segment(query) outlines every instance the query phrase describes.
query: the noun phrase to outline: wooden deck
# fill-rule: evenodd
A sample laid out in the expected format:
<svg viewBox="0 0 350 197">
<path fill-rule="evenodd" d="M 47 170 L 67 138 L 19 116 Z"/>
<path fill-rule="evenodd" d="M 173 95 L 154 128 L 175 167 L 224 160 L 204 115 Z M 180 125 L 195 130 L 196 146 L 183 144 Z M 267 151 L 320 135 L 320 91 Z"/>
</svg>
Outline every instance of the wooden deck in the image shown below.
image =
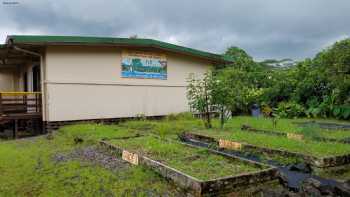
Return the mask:
<svg viewBox="0 0 350 197">
<path fill-rule="evenodd" d="M 27 130 L 31 130 L 36 133 L 38 132 L 41 133 L 42 131 L 42 110 L 41 93 L 37 92 L 0 92 L 0 126 L 8 129 L 10 127 L 13 131 L 13 138 L 17 138 L 17 136 L 19 129 Z M 30 124 L 32 128 L 28 129 Z"/>
</svg>

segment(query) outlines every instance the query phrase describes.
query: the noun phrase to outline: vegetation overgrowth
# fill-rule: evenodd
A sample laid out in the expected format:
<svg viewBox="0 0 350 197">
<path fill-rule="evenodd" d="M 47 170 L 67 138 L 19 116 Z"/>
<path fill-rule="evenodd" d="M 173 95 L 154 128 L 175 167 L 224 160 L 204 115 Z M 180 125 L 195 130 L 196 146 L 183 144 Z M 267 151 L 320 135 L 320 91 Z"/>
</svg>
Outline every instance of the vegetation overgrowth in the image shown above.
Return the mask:
<svg viewBox="0 0 350 197">
<path fill-rule="evenodd" d="M 200 119 L 194 118 L 188 113 L 177 115 L 171 115 L 161 120 L 149 120 L 143 119 L 123 122 L 117 125 L 89 124 L 90 123 L 67 126 L 50 136 L 0 142 L 0 196 L 113 196 L 132 195 L 136 193 L 146 196 L 151 192 L 161 195 L 168 191 L 172 191 L 173 186 L 151 171 L 138 167 L 128 167 L 121 170 L 112 171 L 98 164 L 78 158 L 60 158 L 66 156 L 78 149 L 82 149 L 93 146 L 97 146 L 98 140 L 116 140 L 120 138 L 138 135 L 157 135 L 160 139 L 177 140 L 177 135 L 185 131 L 199 132 L 211 135 L 219 135 L 240 141 L 273 148 L 282 148 L 299 152 L 309 153 L 318 156 L 336 155 L 350 152 L 349 145 L 345 145 L 333 143 L 318 143 L 310 141 L 300 142 L 289 139 L 274 138 L 266 135 L 259 135 L 240 131 L 241 124 L 249 124 L 258 128 L 269 129 L 273 128 L 271 119 L 263 118 L 258 119 L 250 117 L 237 117 L 229 119 L 224 128 L 220 130 L 220 120 L 213 119 L 213 129 L 206 130 L 204 124 Z M 195 169 L 200 169 L 204 166 L 221 166 L 221 159 L 207 155 L 205 151 L 198 151 L 201 156 L 210 158 L 202 162 L 177 160 L 169 161 L 173 165 L 184 171 L 191 171 L 195 175 L 202 178 L 212 177 L 209 172 L 197 175 Z M 291 132 L 300 127 L 291 122 L 298 121 L 302 122 L 308 119 L 279 119 L 275 129 L 284 132 Z M 349 137 L 348 131 L 329 131 L 317 128 L 313 131 L 323 136 L 338 138 Z M 156 147 L 162 152 L 160 155 L 165 155 L 163 159 L 168 157 L 164 152 L 176 152 L 180 150 L 175 147 L 158 147 L 157 143 L 150 143 L 141 147 Z M 272 158 L 279 160 L 284 160 L 288 163 L 293 162 L 285 158 Z M 181 162 L 190 162 L 182 169 Z M 242 172 L 247 168 L 243 165 Z"/>
<path fill-rule="evenodd" d="M 275 125 L 272 118 L 262 117 L 257 118 L 253 117 L 245 116 L 237 116 L 227 121 L 225 126 L 225 130 L 229 130 L 233 131 L 241 129 L 242 125 L 248 125 L 254 128 L 259 129 L 278 132 L 302 134 L 308 138 L 317 137 L 329 138 L 334 139 L 341 139 L 350 138 L 350 131 L 343 130 L 339 130 L 323 129 L 316 125 L 306 126 L 302 126 L 295 123 L 300 123 L 312 121 L 323 122 L 334 122 L 338 124 L 347 124 L 347 122 L 338 120 L 312 119 L 301 118 L 295 119 L 279 118 Z"/>
<path fill-rule="evenodd" d="M 135 134 L 147 135 L 149 133 L 157 135 L 161 138 L 177 139 L 178 134 L 187 131 L 197 132 L 214 136 L 226 138 L 249 143 L 259 146 L 282 149 L 316 156 L 320 157 L 345 154 L 350 153 L 350 144 L 333 143 L 313 141 L 311 137 L 317 136 L 321 137 L 339 139 L 350 138 L 350 132 L 341 130 L 327 130 L 316 127 L 311 129 L 304 128 L 294 122 L 301 122 L 310 121 L 310 119 L 279 119 L 275 127 L 271 118 L 259 118 L 244 116 L 239 116 L 229 119 L 222 130 L 220 126 L 220 120 L 216 119 L 212 119 L 213 128 L 207 130 L 201 120 L 192 116 L 188 113 L 177 115 L 172 115 L 160 121 L 154 120 L 137 120 L 129 121 L 110 127 L 116 130 L 121 130 L 125 129 L 131 133 L 123 131 L 125 135 L 131 136 Z M 254 128 L 270 130 L 281 132 L 302 134 L 306 135 L 305 141 L 300 141 L 293 139 L 289 139 L 282 136 L 275 136 L 253 133 L 241 130 L 242 124 L 247 124 L 253 126 Z M 84 125 L 77 125 L 78 130 L 81 130 Z M 335 121 L 339 123 L 347 123 L 343 121 Z M 108 132 L 104 131 L 107 137 Z M 85 128 L 85 132 L 90 130 Z M 93 128 L 87 124 L 87 127 Z M 92 132 L 97 129 L 91 129 Z M 98 135 L 94 134 L 93 138 Z M 316 120 L 319 121 L 326 121 L 324 120 Z"/>
<path fill-rule="evenodd" d="M 0 142 L 0 196 L 12 197 L 23 196 L 94 196 L 132 196 L 134 195 L 147 196 L 151 194 L 160 196 L 170 194 L 174 187 L 152 171 L 139 167 L 123 167 L 123 170 L 118 170 L 112 171 L 94 163 L 76 158 L 61 161 L 56 158 L 57 154 L 62 155 L 68 155 L 77 149 L 82 149 L 88 146 L 95 145 L 98 140 L 123 136 L 129 134 L 120 130 L 113 126 L 100 125 L 94 124 L 82 124 L 63 128 L 60 133 L 54 134 L 50 140 L 45 137 Z M 73 141 L 77 137 L 82 138 L 83 142 L 80 145 Z"/>
<path fill-rule="evenodd" d="M 293 123 L 300 122 L 310 121 L 310 119 L 279 119 L 275 127 L 271 118 L 259 118 L 244 116 L 238 116 L 228 120 L 224 128 L 221 129 L 220 124 L 220 120 L 216 119 L 212 119 L 213 128 L 210 129 L 206 129 L 204 124 L 199 119 L 193 118 L 177 119 L 174 121 L 167 119 L 160 121 L 156 121 L 148 120 L 127 122 L 118 126 L 140 131 L 150 132 L 163 138 L 177 139 L 177 135 L 185 131 L 189 131 L 196 132 L 213 136 L 226 138 L 249 143 L 259 146 L 282 149 L 312 155 L 319 157 L 346 154 L 350 153 L 350 144 L 333 143 L 325 142 L 320 142 L 312 140 L 311 138 L 316 136 L 328 138 L 339 139 L 350 138 L 350 132 L 342 130 L 327 130 L 316 127 L 311 129 L 301 127 L 300 125 Z M 241 130 L 242 124 L 247 124 L 259 129 L 263 129 L 289 133 L 304 134 L 306 137 L 304 141 L 301 141 L 280 136 L 275 136 L 253 133 Z M 347 123 L 343 121 L 335 121 L 339 123 Z M 318 119 L 317 121 L 326 121 Z"/>
<path fill-rule="evenodd" d="M 141 154 L 163 163 L 182 172 L 201 180 L 210 180 L 222 177 L 232 176 L 257 171 L 262 169 L 262 168 L 237 160 L 229 159 L 222 156 L 213 154 L 202 148 L 193 148 L 179 143 L 179 142 L 167 140 L 150 136 L 132 138 L 124 140 L 112 140 L 108 142 L 116 145 L 126 150 Z"/>
<path fill-rule="evenodd" d="M 205 115 L 205 123 L 210 126 L 209 111 L 217 111 L 221 117 L 221 125 L 223 125 L 227 116 L 250 113 L 251 109 L 254 104 L 260 106 L 262 112 L 267 116 L 273 116 L 277 118 L 293 118 L 297 117 L 328 118 L 333 118 L 346 120 L 350 120 L 350 39 L 345 39 L 334 44 L 318 53 L 314 58 L 310 58 L 297 62 L 296 65 L 292 65 L 285 67 L 276 67 L 269 64 L 270 61 L 257 62 L 243 50 L 237 47 L 232 47 L 227 50 L 225 55 L 230 56 L 236 60 L 233 64 L 217 67 L 202 78 L 197 79 L 192 77 L 189 78 L 188 97 L 191 107 L 195 110 Z"/>
<path fill-rule="evenodd" d="M 320 142 L 308 140 L 303 140 L 289 139 L 285 137 L 254 133 L 248 133 L 244 131 L 236 130 L 238 131 L 214 131 L 203 130 L 201 131 L 195 131 L 195 133 L 202 134 L 220 139 L 225 139 L 254 145 L 267 148 L 284 150 L 287 151 L 300 153 L 317 157 L 323 157 L 343 155 L 350 154 L 350 144 L 333 143 L 325 142 Z"/>
</svg>

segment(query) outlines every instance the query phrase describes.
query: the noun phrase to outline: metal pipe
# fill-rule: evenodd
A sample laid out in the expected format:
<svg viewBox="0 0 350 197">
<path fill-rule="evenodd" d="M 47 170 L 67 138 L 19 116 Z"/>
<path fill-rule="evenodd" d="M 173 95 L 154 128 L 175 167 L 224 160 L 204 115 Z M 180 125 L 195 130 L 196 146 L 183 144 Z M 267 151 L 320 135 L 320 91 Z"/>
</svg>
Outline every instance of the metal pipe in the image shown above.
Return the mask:
<svg viewBox="0 0 350 197">
<path fill-rule="evenodd" d="M 20 48 L 16 46 L 12 46 L 14 47 L 12 48 L 18 51 L 19 51 L 33 55 L 37 56 L 42 57 L 42 55 L 38 53 L 34 52 L 24 49 Z"/>
</svg>

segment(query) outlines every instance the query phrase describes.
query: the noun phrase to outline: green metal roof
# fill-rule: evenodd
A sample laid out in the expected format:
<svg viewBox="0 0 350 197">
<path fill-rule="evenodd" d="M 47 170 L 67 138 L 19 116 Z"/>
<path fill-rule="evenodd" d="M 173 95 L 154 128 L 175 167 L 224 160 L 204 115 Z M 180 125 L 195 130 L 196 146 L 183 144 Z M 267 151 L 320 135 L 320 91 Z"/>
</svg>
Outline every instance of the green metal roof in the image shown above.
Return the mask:
<svg viewBox="0 0 350 197">
<path fill-rule="evenodd" d="M 217 54 L 207 52 L 195 49 L 172 44 L 152 39 L 126 38 L 99 37 L 92 37 L 70 36 L 49 36 L 27 35 L 11 35 L 7 37 L 7 42 L 11 39 L 13 44 L 21 44 L 44 45 L 66 45 L 70 44 L 87 45 L 108 45 L 125 46 L 148 47 L 161 49 L 169 51 L 176 52 L 207 59 L 217 62 L 224 63 L 231 63 L 235 60 L 229 57 Z"/>
</svg>

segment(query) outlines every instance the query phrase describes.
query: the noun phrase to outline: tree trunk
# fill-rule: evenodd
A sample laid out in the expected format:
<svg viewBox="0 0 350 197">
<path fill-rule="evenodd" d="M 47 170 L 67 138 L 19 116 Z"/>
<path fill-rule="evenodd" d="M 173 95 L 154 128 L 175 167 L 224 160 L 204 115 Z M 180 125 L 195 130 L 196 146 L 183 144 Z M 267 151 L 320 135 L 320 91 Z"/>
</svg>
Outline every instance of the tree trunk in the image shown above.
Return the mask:
<svg viewBox="0 0 350 197">
<path fill-rule="evenodd" d="M 205 111 L 206 115 L 206 127 L 208 128 L 212 128 L 211 121 L 209 105 L 209 100 L 207 90 L 207 86 L 205 89 L 205 100 L 206 104 L 205 109 L 206 113 Z"/>
<path fill-rule="evenodd" d="M 225 121 L 224 106 L 221 106 L 220 109 L 220 123 L 221 129 L 223 129 Z"/>
</svg>

